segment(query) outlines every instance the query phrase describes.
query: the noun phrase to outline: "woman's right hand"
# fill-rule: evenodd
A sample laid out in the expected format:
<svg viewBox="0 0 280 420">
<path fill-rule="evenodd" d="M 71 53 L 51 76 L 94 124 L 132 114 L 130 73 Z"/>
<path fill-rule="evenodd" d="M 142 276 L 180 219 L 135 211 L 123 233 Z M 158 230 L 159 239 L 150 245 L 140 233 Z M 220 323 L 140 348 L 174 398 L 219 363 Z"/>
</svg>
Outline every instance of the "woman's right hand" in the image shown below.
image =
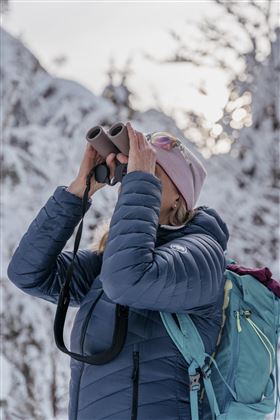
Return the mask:
<svg viewBox="0 0 280 420">
<path fill-rule="evenodd" d="M 86 187 L 86 178 L 91 169 L 101 163 L 105 161 L 110 170 L 110 178 L 111 180 L 115 172 L 116 164 L 115 160 L 116 154 L 112 153 L 107 156 L 106 160 L 102 157 L 99 154 L 89 142 L 87 142 L 85 150 L 78 174 L 74 181 L 71 183 L 67 189 L 69 191 L 81 198 L 82 198 Z M 108 184 L 105 183 L 100 183 L 96 181 L 94 175 L 91 178 L 91 184 L 89 192 L 87 197 L 90 197 L 98 190 Z"/>
</svg>

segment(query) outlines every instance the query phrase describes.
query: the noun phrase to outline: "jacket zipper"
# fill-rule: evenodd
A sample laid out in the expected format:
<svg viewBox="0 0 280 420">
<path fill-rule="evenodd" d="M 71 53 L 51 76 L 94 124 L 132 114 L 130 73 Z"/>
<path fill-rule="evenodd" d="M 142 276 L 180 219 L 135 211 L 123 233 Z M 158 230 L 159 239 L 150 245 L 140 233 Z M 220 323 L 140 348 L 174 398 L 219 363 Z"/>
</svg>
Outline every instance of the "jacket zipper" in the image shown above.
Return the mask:
<svg viewBox="0 0 280 420">
<path fill-rule="evenodd" d="M 138 397 L 139 377 L 139 351 L 134 349 L 133 354 L 133 370 L 131 378 L 133 382 L 132 403 L 131 420 L 137 420 L 138 401 Z"/>
<path fill-rule="evenodd" d="M 98 296 L 91 306 L 87 314 L 87 316 L 82 326 L 82 331 L 81 335 L 80 346 L 82 354 L 84 354 L 84 344 L 86 332 L 91 315 L 102 294 L 103 294 L 103 289 L 99 294 Z M 82 367 L 80 372 L 79 379 L 78 390 L 76 398 L 76 405 L 75 420 L 77 419 L 78 414 L 78 410 L 80 391 L 80 385 L 84 370 L 85 366 L 85 362 L 80 362 L 82 363 Z"/>
</svg>

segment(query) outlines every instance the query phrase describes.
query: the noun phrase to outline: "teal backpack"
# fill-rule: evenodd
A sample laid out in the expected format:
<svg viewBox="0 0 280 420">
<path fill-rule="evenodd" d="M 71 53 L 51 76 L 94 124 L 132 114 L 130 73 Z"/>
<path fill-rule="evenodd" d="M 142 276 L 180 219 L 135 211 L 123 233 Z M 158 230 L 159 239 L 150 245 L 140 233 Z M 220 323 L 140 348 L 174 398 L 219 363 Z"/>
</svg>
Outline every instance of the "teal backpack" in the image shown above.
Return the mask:
<svg viewBox="0 0 280 420">
<path fill-rule="evenodd" d="M 280 298 L 251 274 L 241 275 L 227 268 L 225 272 L 226 279 L 224 290 L 223 320 L 215 351 L 210 355 L 206 353 L 202 339 L 190 316 L 182 313 L 175 313 L 178 320 L 178 326 L 170 312 L 159 312 L 168 333 L 188 363 L 188 370 L 190 381 L 190 400 L 192 420 L 198 420 L 198 392 L 200 388 L 200 379 L 201 375 L 211 411 L 213 420 L 263 420 L 265 416 L 275 410 L 274 420 L 276 419 L 279 396 L 278 378 L 277 348 L 280 329 Z M 227 258 L 227 266 L 235 261 Z M 215 366 L 210 368 L 211 363 Z M 208 357 L 210 362 L 206 363 Z"/>
</svg>

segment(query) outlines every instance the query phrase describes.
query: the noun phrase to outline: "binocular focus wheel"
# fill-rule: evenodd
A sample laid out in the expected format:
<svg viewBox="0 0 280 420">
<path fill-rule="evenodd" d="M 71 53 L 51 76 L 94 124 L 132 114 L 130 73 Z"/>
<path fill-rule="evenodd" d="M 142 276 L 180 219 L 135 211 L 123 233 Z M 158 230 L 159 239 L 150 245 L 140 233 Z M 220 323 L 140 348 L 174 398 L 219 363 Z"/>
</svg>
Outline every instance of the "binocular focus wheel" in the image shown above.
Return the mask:
<svg viewBox="0 0 280 420">
<path fill-rule="evenodd" d="M 127 164 L 118 163 L 115 170 L 115 174 L 113 178 L 110 180 L 110 172 L 109 167 L 105 164 L 104 163 L 97 165 L 95 168 L 95 178 L 97 182 L 101 183 L 105 183 L 112 186 L 116 184 L 117 182 L 121 182 L 123 177 L 126 175 L 127 171 Z"/>
</svg>

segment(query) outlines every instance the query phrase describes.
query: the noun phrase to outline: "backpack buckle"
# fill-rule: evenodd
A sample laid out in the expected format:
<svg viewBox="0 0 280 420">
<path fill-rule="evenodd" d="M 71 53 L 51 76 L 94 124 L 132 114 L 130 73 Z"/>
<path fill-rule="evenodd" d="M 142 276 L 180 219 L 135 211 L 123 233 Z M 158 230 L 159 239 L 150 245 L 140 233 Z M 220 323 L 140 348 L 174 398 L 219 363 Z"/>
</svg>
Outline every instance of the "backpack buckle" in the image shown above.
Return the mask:
<svg viewBox="0 0 280 420">
<path fill-rule="evenodd" d="M 210 366 L 206 364 L 201 368 L 202 373 L 204 378 L 208 378 L 210 376 L 211 372 Z"/>
<path fill-rule="evenodd" d="M 199 381 L 200 377 L 200 373 L 198 373 L 194 375 L 189 375 L 190 382 L 189 380 L 190 391 L 199 391 L 200 389 L 200 383 Z"/>
</svg>

